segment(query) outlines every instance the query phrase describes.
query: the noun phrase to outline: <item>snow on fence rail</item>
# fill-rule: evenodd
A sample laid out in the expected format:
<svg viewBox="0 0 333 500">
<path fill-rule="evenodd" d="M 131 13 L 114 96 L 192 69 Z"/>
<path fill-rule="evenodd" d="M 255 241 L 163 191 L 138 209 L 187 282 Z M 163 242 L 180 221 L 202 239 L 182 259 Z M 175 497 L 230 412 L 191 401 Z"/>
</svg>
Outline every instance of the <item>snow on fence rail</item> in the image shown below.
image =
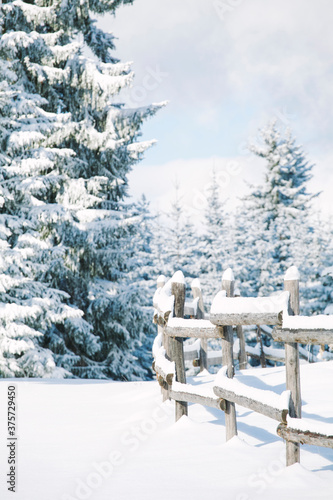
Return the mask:
<svg viewBox="0 0 333 500">
<path fill-rule="evenodd" d="M 333 425 L 324 428 L 319 424 L 301 419 L 301 405 L 299 359 L 299 343 L 333 343 L 333 316 L 299 317 L 299 277 L 297 269 L 293 267 L 286 274 L 284 283 L 285 291 L 272 297 L 248 298 L 234 297 L 234 278 L 230 269 L 225 272 L 222 279 L 222 290 L 214 299 L 208 321 L 204 310 L 203 299 L 198 278 L 192 282 L 193 301 L 185 301 L 185 279 L 179 270 L 168 282 L 163 275 L 158 279 L 156 292 L 154 296 L 154 321 L 158 326 L 158 334 L 153 344 L 154 370 L 156 371 L 164 399 L 175 399 L 176 420 L 188 413 L 188 403 L 196 403 L 220 409 L 225 412 L 226 431 L 227 440 L 237 434 L 235 403 L 281 422 L 276 432 L 286 441 L 287 455 L 287 466 L 300 461 L 300 443 L 314 444 L 333 448 Z M 240 368 L 245 368 L 247 355 L 258 358 L 262 361 L 265 356 L 276 361 L 286 361 L 286 391 L 280 395 L 270 391 L 252 388 L 233 378 L 234 372 L 234 358 L 239 356 Z M 209 387 L 194 386 L 186 383 L 185 360 L 192 360 L 203 369 L 210 365 L 222 362 L 223 368 L 218 372 L 214 385 Z M 273 340 L 285 342 L 285 349 L 276 349 L 263 346 L 260 334 L 262 325 L 264 331 L 269 331 L 267 324 L 275 327 L 272 332 Z M 257 324 L 257 347 L 246 346 L 242 325 Z M 211 338 L 221 338 L 222 353 L 207 350 L 207 341 Z M 196 339 L 192 345 L 183 347 L 183 340 L 191 337 Z M 233 345 L 233 326 L 236 326 L 237 342 Z M 301 356 L 307 359 L 308 353 L 301 347 Z M 197 318 L 184 319 L 184 314 Z"/>
<path fill-rule="evenodd" d="M 220 338 L 221 336 L 218 329 L 208 320 L 202 319 L 193 319 L 171 318 L 168 322 L 165 329 L 165 334 L 174 337 L 174 336 L 188 338 L 188 337 L 205 338 L 203 339 L 212 338 Z"/>
<path fill-rule="evenodd" d="M 170 398 L 176 401 L 184 401 L 190 403 L 196 403 L 215 408 L 225 411 L 225 400 L 219 396 L 215 394 L 212 387 L 207 387 L 193 386 L 189 384 L 183 384 L 178 382 L 174 382 L 169 392 Z"/>
<path fill-rule="evenodd" d="M 283 311 L 287 312 L 289 296 L 289 292 L 283 292 L 278 295 L 270 297 L 242 297 L 236 298 L 226 297 L 225 292 L 221 290 L 216 296 L 213 301 L 210 314 L 210 320 L 213 324 L 222 326 L 251 325 L 282 325 Z"/>
<path fill-rule="evenodd" d="M 289 405 L 290 391 L 286 391 L 279 395 L 272 391 L 253 388 L 241 383 L 240 381 L 232 378 L 228 378 L 227 373 L 227 367 L 223 367 L 218 373 L 213 390 L 216 395 L 220 397 L 262 414 L 277 421 L 286 423 L 286 419 L 288 412 Z"/>
<path fill-rule="evenodd" d="M 333 448 L 333 424 L 324 424 L 320 422 L 314 422 L 309 419 L 296 419 L 287 417 L 287 423 L 283 423 L 278 426 L 277 431 L 278 435 L 287 441 L 291 441 L 295 443 L 306 444 L 331 448 Z"/>
<path fill-rule="evenodd" d="M 175 375 L 175 363 L 166 358 L 166 352 L 164 346 L 163 348 L 162 339 L 162 335 L 160 332 L 155 339 L 153 345 L 154 370 L 155 370 L 157 374 L 161 376 L 167 383 L 167 384 L 171 385 Z"/>
</svg>

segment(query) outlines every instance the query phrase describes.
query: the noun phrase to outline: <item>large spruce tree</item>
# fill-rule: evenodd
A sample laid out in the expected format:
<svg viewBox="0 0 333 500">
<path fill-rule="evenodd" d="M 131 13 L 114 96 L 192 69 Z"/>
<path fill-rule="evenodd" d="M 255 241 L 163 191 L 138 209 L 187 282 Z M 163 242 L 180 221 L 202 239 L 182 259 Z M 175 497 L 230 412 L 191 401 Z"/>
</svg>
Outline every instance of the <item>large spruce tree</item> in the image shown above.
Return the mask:
<svg viewBox="0 0 333 500">
<path fill-rule="evenodd" d="M 283 286 L 283 275 L 288 267 L 295 264 L 299 266 L 303 281 L 307 282 L 311 278 L 308 274 L 310 270 L 308 264 L 314 265 L 314 260 L 319 257 L 315 241 L 316 237 L 310 215 L 311 201 L 315 195 L 310 194 L 308 190 L 308 182 L 311 178 L 313 165 L 309 163 L 301 146 L 297 145 L 295 139 L 289 130 L 281 132 L 274 121 L 261 131 L 262 144 L 254 144 L 249 147 L 252 152 L 265 160 L 265 180 L 263 184 L 256 187 L 246 201 L 250 215 L 247 229 L 244 233 L 244 247 L 248 247 L 247 254 L 252 249 L 256 262 L 258 281 L 255 292 L 267 294 Z M 315 266 L 318 270 L 319 262 Z"/>
<path fill-rule="evenodd" d="M 145 326 L 140 301 L 140 279 L 131 284 L 136 254 L 134 244 L 138 229 L 138 216 L 132 206 L 126 203 L 128 173 L 152 142 L 139 142 L 140 129 L 144 120 L 159 109 L 160 104 L 138 109 L 126 109 L 118 100 L 118 93 L 131 83 L 133 77 L 129 64 L 121 64 L 112 54 L 114 36 L 98 29 L 93 17 L 107 12 L 114 13 L 118 6 L 128 1 L 78 0 L 63 3 L 59 0 L 11 1 L 3 0 L 1 8 L 2 33 L 0 43 L 1 70 L 3 74 L 1 126 L 1 183 L 3 230 L 3 245 L 12 254 L 19 252 L 23 264 L 14 270 L 2 265 L 3 281 L 12 273 L 17 281 L 10 284 L 14 299 L 34 303 L 39 296 L 46 302 L 44 324 L 33 313 L 27 320 L 21 314 L 19 322 L 33 329 L 34 349 L 47 348 L 53 352 L 52 361 L 72 374 L 81 377 L 135 378 L 144 376 L 144 370 L 133 355 Z M 6 358 L 20 359 L 27 350 L 17 346 L 15 352 L 9 345 Z M 5 309 L 11 300 L 8 293 L 3 293 L 0 298 Z M 85 47 L 89 47 L 95 57 L 91 60 L 85 56 Z M 27 262 L 31 262 L 29 273 L 25 274 Z M 36 282 L 36 291 L 26 292 Z M 6 316 L 7 324 L 16 319 Z M 22 292 L 15 292 L 19 282 Z"/>
</svg>

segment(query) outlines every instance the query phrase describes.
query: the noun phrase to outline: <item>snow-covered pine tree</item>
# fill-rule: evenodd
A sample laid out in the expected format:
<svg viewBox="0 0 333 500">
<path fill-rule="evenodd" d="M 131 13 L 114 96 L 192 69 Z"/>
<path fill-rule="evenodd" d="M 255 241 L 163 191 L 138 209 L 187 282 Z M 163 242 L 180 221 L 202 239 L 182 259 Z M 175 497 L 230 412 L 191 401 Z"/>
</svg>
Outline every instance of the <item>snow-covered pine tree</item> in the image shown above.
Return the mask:
<svg viewBox="0 0 333 500">
<path fill-rule="evenodd" d="M 137 312 L 135 324 L 141 334 L 138 340 L 137 347 L 134 353 L 138 360 L 138 362 L 146 371 L 147 377 L 152 377 L 152 373 L 151 368 L 153 360 L 152 355 L 152 346 L 156 333 L 156 329 L 152 321 L 153 313 L 152 298 L 156 290 L 156 264 L 153 251 L 153 225 L 155 221 L 155 217 L 150 213 L 149 203 L 144 195 L 133 205 L 133 212 L 134 216 L 137 220 L 137 230 L 132 242 L 132 255 L 129 261 L 130 270 L 128 278 L 128 282 L 136 292 L 132 297 L 136 299 Z"/>
<path fill-rule="evenodd" d="M 333 282 L 333 255 L 332 228 L 330 222 L 326 220 L 320 213 L 313 221 L 312 231 L 305 234 L 302 240 L 298 241 L 298 252 L 299 258 L 302 262 L 299 266 L 301 270 L 301 305 L 305 314 L 322 313 L 332 314 Z M 308 279 L 303 281 L 303 273 Z M 306 226 L 304 223 L 303 228 L 304 234 Z"/>
<path fill-rule="evenodd" d="M 67 293 L 71 304 L 83 310 L 90 324 L 79 318 L 73 319 L 67 331 L 49 329 L 43 340 L 59 357 L 65 349 L 80 353 L 79 361 L 72 368 L 72 374 L 83 377 L 137 377 L 143 373 L 132 354 L 141 332 L 134 325 L 137 309 L 133 302 L 136 291 L 128 285 L 130 243 L 137 230 L 136 220 L 125 202 L 127 191 L 127 174 L 153 141 L 139 143 L 140 129 L 144 119 L 155 113 L 162 106 L 156 105 L 138 109 L 126 109 L 116 99 L 120 90 L 130 84 L 133 76 L 129 64 L 121 64 L 112 55 L 114 36 L 98 29 L 93 16 L 109 12 L 114 13 L 119 5 L 128 1 L 78 0 L 63 3 L 58 0 L 44 0 L 11 2 L 4 0 L 1 8 L 2 18 L 1 50 L 6 60 L 15 63 L 19 77 L 25 91 L 39 96 L 41 112 L 55 115 L 59 125 L 52 135 L 47 133 L 47 157 L 51 157 L 50 148 L 56 151 L 47 165 L 30 165 L 30 170 L 23 174 L 33 195 L 33 202 L 24 201 L 26 219 L 31 223 L 37 219 L 40 224 L 36 229 L 47 246 L 43 253 L 44 272 L 37 272 L 35 278 Z M 84 56 L 84 46 L 88 46 L 94 55 L 94 60 Z M 17 174 L 19 183 L 22 177 L 21 170 Z M 79 42 L 81 34 L 85 43 Z"/>
<path fill-rule="evenodd" d="M 180 188 L 178 183 L 175 184 L 175 193 L 174 198 L 171 204 L 170 211 L 166 214 L 168 221 L 168 225 L 165 232 L 165 248 L 164 261 L 169 272 L 163 274 L 172 275 L 178 270 L 183 270 L 181 269 L 183 262 L 183 253 L 182 236 L 183 238 L 182 229 L 184 216 L 183 211 L 182 202 L 180 194 Z"/>
<path fill-rule="evenodd" d="M 199 267 L 198 266 L 198 234 L 190 217 L 186 212 L 180 193 L 180 188 L 178 184 L 175 185 L 175 194 L 169 211 L 165 216 L 166 221 L 163 225 L 161 220 L 157 221 L 158 225 L 157 230 L 157 237 L 155 245 L 155 253 L 157 250 L 159 257 L 156 259 L 160 262 L 159 273 L 168 276 L 172 276 L 176 271 L 181 270 L 188 282 L 192 279 L 198 276 Z"/>
<path fill-rule="evenodd" d="M 309 211 L 311 201 L 315 195 L 311 195 L 307 189 L 307 183 L 311 177 L 311 171 L 313 167 L 307 160 L 302 147 L 298 145 L 288 129 L 283 135 L 278 129 L 274 120 L 260 133 L 264 144 L 249 146 L 252 152 L 266 161 L 265 180 L 264 184 L 256 188 L 247 199 L 251 213 L 251 219 L 256 218 L 259 222 L 259 232 L 257 236 L 257 245 L 251 248 L 260 266 L 259 286 L 258 290 L 260 294 L 267 294 L 283 286 L 283 276 L 287 268 L 297 262 L 306 282 L 309 277 L 305 275 L 306 249 L 298 243 L 304 241 L 304 235 L 310 235 L 313 231 Z M 258 252 L 258 246 L 262 246 L 263 242 L 267 252 Z"/>
<path fill-rule="evenodd" d="M 165 253 L 166 237 L 165 221 L 162 212 L 156 212 L 154 218 L 152 226 L 153 238 L 151 244 L 152 249 L 156 275 L 157 277 L 162 274 L 166 276 L 172 271 L 167 264 L 165 257 Z"/>
<path fill-rule="evenodd" d="M 256 216 L 248 207 L 246 200 L 242 200 L 242 205 L 236 209 L 235 213 L 231 215 L 228 221 L 228 231 L 230 235 L 228 239 L 229 264 L 234 273 L 237 288 L 239 289 L 241 296 L 257 296 L 259 283 L 260 269 L 258 262 L 262 262 L 266 256 L 265 253 L 265 243 L 262 241 L 258 241 L 258 233 L 260 233 L 260 221 Z"/>
<path fill-rule="evenodd" d="M 63 335 L 70 337 L 73 323 L 80 323 L 86 334 L 81 341 L 90 344 L 93 353 L 98 350 L 97 338 L 90 334 L 90 326 L 82 320 L 83 312 L 67 304 L 69 296 L 65 292 L 53 289 L 46 283 L 36 280 L 46 271 L 44 255 L 49 252 L 51 242 L 38 231 L 46 231 L 41 221 L 49 206 L 41 208 L 43 193 L 54 191 L 58 186 L 57 164 L 71 161 L 70 155 L 66 150 L 60 151 L 49 146 L 52 137 L 63 124 L 54 113 L 47 112 L 42 108 L 46 103 L 45 99 L 25 88 L 26 80 L 20 66 L 19 45 L 11 44 L 3 37 L 0 41 L 0 194 L 1 205 L 0 212 L 1 241 L 0 294 L 0 376 L 60 377 L 70 373 L 72 366 L 80 361 L 81 349 L 75 351 L 64 344 Z M 50 350 L 43 348 L 44 336 L 51 333 L 58 344 L 58 355 L 54 356 Z M 53 167 L 54 175 L 46 175 Z M 18 39 L 24 40 L 24 36 L 19 34 Z"/>
<path fill-rule="evenodd" d="M 216 171 L 212 170 L 212 179 L 207 199 L 207 205 L 204 216 L 203 233 L 200 239 L 200 244 L 199 248 L 200 256 L 200 279 L 205 298 L 210 302 L 215 295 L 221 288 L 221 282 L 223 271 L 228 267 L 231 261 L 229 250 L 227 222 L 228 217 L 223 206 L 220 196 L 220 188 L 216 176 Z"/>
</svg>

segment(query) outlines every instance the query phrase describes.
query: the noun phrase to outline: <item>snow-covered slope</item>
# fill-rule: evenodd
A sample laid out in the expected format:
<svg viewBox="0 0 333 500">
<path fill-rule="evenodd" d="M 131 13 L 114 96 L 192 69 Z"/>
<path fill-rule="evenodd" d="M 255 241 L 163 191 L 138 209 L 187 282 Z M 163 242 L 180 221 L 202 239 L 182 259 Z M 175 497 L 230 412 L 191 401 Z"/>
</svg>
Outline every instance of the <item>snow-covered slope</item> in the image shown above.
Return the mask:
<svg viewBox="0 0 333 500">
<path fill-rule="evenodd" d="M 240 407 L 237 414 L 239 435 L 225 444 L 224 415 L 221 411 L 189 404 L 189 418 L 184 417 L 175 425 L 173 403 L 161 403 L 160 389 L 156 382 L 142 382 L 138 383 L 93 381 L 12 380 L 17 385 L 18 459 L 17 494 L 7 491 L 6 405 L 8 379 L 0 381 L 0 436 L 0 498 L 20 500 L 178 500 L 182 499 L 199 500 L 231 499 L 236 500 L 269 499 L 331 499 L 333 488 L 333 450 L 306 446 L 301 447 L 301 463 L 285 469 L 285 445 L 276 433 L 277 422 Z M 333 362 L 301 365 L 303 408 L 304 417 L 326 423 L 333 423 Z M 250 369 L 237 375 L 244 383 L 281 393 L 284 389 L 285 374 L 284 367 L 261 369 Z M 214 379 L 208 374 L 193 379 L 192 383 L 200 383 Z"/>
</svg>

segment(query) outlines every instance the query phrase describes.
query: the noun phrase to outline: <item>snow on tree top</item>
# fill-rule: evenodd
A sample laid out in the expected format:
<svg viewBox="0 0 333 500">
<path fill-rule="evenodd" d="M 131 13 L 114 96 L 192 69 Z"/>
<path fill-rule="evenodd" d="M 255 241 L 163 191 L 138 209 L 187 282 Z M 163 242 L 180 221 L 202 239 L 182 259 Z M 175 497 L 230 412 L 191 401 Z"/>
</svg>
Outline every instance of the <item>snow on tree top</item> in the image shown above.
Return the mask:
<svg viewBox="0 0 333 500">
<path fill-rule="evenodd" d="M 166 278 L 165 275 L 161 274 L 157 279 L 157 283 L 164 283 L 166 282 Z"/>
<path fill-rule="evenodd" d="M 291 266 L 286 272 L 285 274 L 284 281 L 298 280 L 300 279 L 300 275 L 297 267 L 295 266 Z"/>
<path fill-rule="evenodd" d="M 229 281 L 234 281 L 234 276 L 233 272 L 231 268 L 229 268 L 223 273 L 222 280 Z"/>
<path fill-rule="evenodd" d="M 185 284 L 185 279 L 183 274 L 180 270 L 175 273 L 174 274 L 171 279 L 171 283 L 178 283 L 186 285 Z"/>
<path fill-rule="evenodd" d="M 191 283 L 191 288 L 197 288 L 201 290 L 201 286 L 199 278 L 195 278 Z"/>
</svg>

